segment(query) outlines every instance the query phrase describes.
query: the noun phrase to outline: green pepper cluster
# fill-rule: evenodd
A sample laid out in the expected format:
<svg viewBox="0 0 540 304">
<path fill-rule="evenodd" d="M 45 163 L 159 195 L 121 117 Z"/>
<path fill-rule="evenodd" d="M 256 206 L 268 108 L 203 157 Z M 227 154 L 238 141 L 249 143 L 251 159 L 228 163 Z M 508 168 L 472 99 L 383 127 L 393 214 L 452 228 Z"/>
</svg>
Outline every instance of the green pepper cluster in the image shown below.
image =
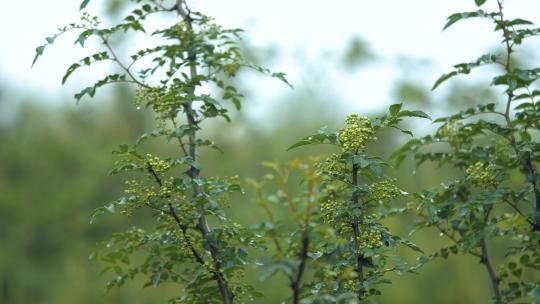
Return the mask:
<svg viewBox="0 0 540 304">
<path fill-rule="evenodd" d="M 150 105 L 156 114 L 158 119 L 158 123 L 162 124 L 169 119 L 174 117 L 178 114 L 179 104 L 178 99 L 173 97 L 176 94 L 171 94 L 167 88 L 168 87 L 139 87 L 136 92 L 135 99 L 135 105 Z"/>
<path fill-rule="evenodd" d="M 343 173 L 346 172 L 347 168 L 340 156 L 340 155 L 334 153 L 322 161 L 318 163 L 316 169 L 316 173 L 321 175 L 325 174 L 332 175 L 338 175 Z"/>
<path fill-rule="evenodd" d="M 158 175 L 163 173 L 169 170 L 171 166 L 168 162 L 163 160 L 158 157 L 151 154 L 146 154 L 145 157 L 145 162 L 151 166 L 152 168 Z"/>
<path fill-rule="evenodd" d="M 132 215 L 134 210 L 141 206 L 141 205 L 146 204 L 153 200 L 157 197 L 156 189 L 150 186 L 145 185 L 145 183 L 139 180 L 126 180 L 125 183 L 126 187 L 124 193 L 127 199 L 127 202 L 131 202 L 128 204 L 123 204 L 119 207 L 122 207 L 120 213 L 128 216 Z"/>
<path fill-rule="evenodd" d="M 383 245 L 381 239 L 382 239 L 381 234 L 378 230 L 374 229 L 370 229 L 369 227 L 363 225 L 360 227 L 360 233 L 357 240 L 361 248 L 367 248 L 371 249 L 375 248 L 380 247 Z"/>
<path fill-rule="evenodd" d="M 164 184 L 160 187 L 159 192 L 160 195 L 165 198 L 169 198 L 172 196 L 174 187 L 174 178 L 171 177 L 163 183 Z"/>
<path fill-rule="evenodd" d="M 143 201 L 147 201 L 156 196 L 156 194 L 155 190 L 151 187 L 146 186 L 142 181 L 138 180 L 126 180 L 125 183 L 126 187 L 124 191 L 124 194 L 129 197 L 136 197 L 138 200 Z"/>
<path fill-rule="evenodd" d="M 338 136 L 339 141 L 344 151 L 355 154 L 362 150 L 366 147 L 367 143 L 374 140 L 374 131 L 371 125 L 371 121 L 366 117 L 361 117 L 356 114 L 351 114 L 346 117 L 345 121 L 348 126 L 340 130 Z"/>
<path fill-rule="evenodd" d="M 370 186 L 370 199 L 374 201 L 388 201 L 393 199 L 400 195 L 401 191 L 399 189 L 395 184 L 397 179 L 387 179 L 382 181 L 374 183 Z"/>
<path fill-rule="evenodd" d="M 498 183 L 496 173 L 496 168 L 494 164 L 489 164 L 487 165 L 481 162 L 477 162 L 466 169 L 467 178 L 474 184 L 477 186 L 491 186 L 496 187 Z"/>
<path fill-rule="evenodd" d="M 445 138 L 452 147 L 458 147 L 462 145 L 471 143 L 471 137 L 461 132 L 464 126 L 463 122 L 459 121 L 455 121 L 444 125 L 438 130 L 437 135 L 438 139 Z"/>
<path fill-rule="evenodd" d="M 322 203 L 320 207 L 323 222 L 334 228 L 336 232 L 342 235 L 351 235 L 353 231 L 351 225 L 352 220 L 350 216 L 342 211 L 349 207 L 344 204 L 344 203 L 332 200 L 327 201 Z"/>
</svg>

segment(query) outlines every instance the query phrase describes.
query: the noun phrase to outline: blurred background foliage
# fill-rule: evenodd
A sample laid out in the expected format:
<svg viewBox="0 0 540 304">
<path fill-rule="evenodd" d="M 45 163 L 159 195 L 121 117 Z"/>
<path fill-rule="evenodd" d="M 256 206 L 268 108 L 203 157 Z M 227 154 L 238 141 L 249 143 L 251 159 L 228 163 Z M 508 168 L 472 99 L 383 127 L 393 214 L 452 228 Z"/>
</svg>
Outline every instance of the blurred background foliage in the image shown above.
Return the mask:
<svg viewBox="0 0 540 304">
<path fill-rule="evenodd" d="M 130 102 L 134 92 L 127 87 L 116 87 L 76 106 L 72 100 L 49 103 L 41 96 L 20 91 L 6 81 L 0 81 L 0 303 L 163 303 L 175 293 L 175 286 L 143 287 L 143 280 L 133 282 L 105 294 L 105 283 L 111 274 L 99 275 L 101 265 L 89 261 L 88 257 L 98 243 L 114 232 L 124 230 L 135 225 L 145 226 L 150 222 L 147 214 L 138 214 L 129 219 L 113 214 L 102 216 L 95 224 L 89 225 L 89 217 L 93 209 L 122 195 L 121 176 L 106 175 L 115 160 L 110 152 L 120 143 L 131 143 L 143 132 L 153 129 L 150 112 L 136 109 Z M 267 160 L 285 160 L 328 152 L 314 147 L 287 152 L 285 148 L 300 138 L 324 126 L 338 128 L 348 110 L 346 104 L 340 103 L 339 94 L 326 87 L 325 70 L 343 68 L 352 73 L 362 73 L 362 67 L 381 60 L 361 37 L 353 37 L 344 48 L 321 54 L 325 64 L 302 63 L 302 83 L 296 83 L 294 89 L 272 101 L 272 106 L 260 113 L 261 104 L 250 94 L 249 75 L 244 75 L 238 84 L 245 92 L 244 111 L 236 113 L 233 122 L 203 126 L 206 137 L 214 139 L 225 154 L 211 150 L 202 152 L 203 175 L 239 175 L 243 181 L 248 177 L 259 178 L 266 173 L 260 162 Z M 487 303 L 491 294 L 486 274 L 478 261 L 468 257 L 454 256 L 446 260 L 438 260 L 425 266 L 418 275 L 407 274 L 393 279 L 378 299 L 382 303 Z M 430 68 L 429 64 L 408 58 L 397 58 L 394 63 L 402 68 L 402 75 L 396 79 L 391 89 L 395 102 L 404 102 L 407 108 L 421 109 L 430 114 L 440 115 L 452 110 L 496 98 L 496 93 L 480 83 L 453 82 L 448 90 L 434 100 L 430 91 L 431 83 L 418 82 L 413 75 Z M 401 187 L 409 192 L 432 186 L 453 173 L 424 164 L 420 172 L 413 172 L 411 164 L 406 163 L 396 173 Z M 264 216 L 254 202 L 254 194 L 247 190 L 245 195 L 235 197 L 231 203 L 231 215 L 241 223 L 252 224 Z M 260 282 L 255 274 L 247 274 L 266 296 L 260 303 L 278 303 L 289 295 L 284 278 L 276 277 L 267 282 Z M 389 131 L 381 135 L 372 149 L 387 157 L 405 138 L 396 132 Z M 428 253 L 446 242 L 436 231 L 425 231 L 414 236 L 421 248 Z M 261 64 L 271 63 L 280 51 L 275 49 L 258 49 L 245 44 L 246 53 Z M 387 224 L 398 234 L 405 236 L 412 219 L 390 219 Z M 165 143 L 153 141 L 144 148 L 166 154 L 176 152 Z M 421 135 L 434 129 L 433 125 L 409 126 Z M 121 1 L 110 1 L 109 13 L 113 14 L 122 7 Z M 402 252 L 411 262 L 416 256 L 411 250 Z"/>
</svg>

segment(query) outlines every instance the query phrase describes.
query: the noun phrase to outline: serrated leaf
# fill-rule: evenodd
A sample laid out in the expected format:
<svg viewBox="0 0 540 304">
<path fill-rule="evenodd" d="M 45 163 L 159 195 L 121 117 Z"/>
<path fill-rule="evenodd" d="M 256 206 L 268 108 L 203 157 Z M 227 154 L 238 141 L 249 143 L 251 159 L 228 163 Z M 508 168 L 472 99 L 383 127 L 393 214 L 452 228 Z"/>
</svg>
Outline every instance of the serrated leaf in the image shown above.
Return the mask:
<svg viewBox="0 0 540 304">
<path fill-rule="evenodd" d="M 445 30 L 457 22 L 463 20 L 471 18 L 479 17 L 481 18 L 492 17 L 496 14 L 494 13 L 488 14 L 482 10 L 476 10 L 478 11 L 456 13 L 451 15 L 447 18 L 447 22 L 443 28 L 443 32 Z"/>
</svg>

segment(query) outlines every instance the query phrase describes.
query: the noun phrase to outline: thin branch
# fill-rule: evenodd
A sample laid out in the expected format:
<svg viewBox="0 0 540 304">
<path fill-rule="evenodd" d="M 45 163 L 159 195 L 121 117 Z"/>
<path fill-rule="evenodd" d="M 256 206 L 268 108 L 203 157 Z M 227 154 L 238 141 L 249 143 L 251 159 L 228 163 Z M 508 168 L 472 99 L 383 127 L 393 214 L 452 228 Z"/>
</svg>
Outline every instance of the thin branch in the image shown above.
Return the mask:
<svg viewBox="0 0 540 304">
<path fill-rule="evenodd" d="M 494 294 L 496 304 L 503 304 L 499 286 L 500 284 L 500 279 L 497 277 L 490 260 L 487 247 L 486 241 L 487 240 L 483 239 L 481 249 L 482 249 L 481 262 L 483 264 L 484 264 L 488 272 L 492 286 Z"/>
<path fill-rule="evenodd" d="M 161 212 L 172 216 L 175 221 L 180 229 L 186 241 L 186 244 L 188 248 L 192 253 L 194 257 L 197 262 L 203 265 L 205 264 L 204 260 L 202 256 L 196 249 L 192 242 L 187 233 L 187 225 L 183 224 L 172 204 L 173 203 L 168 202 L 169 211 L 167 212 L 158 208 Z M 161 178 L 153 168 L 153 166 L 148 162 L 146 168 L 148 172 L 152 175 L 159 187 L 163 187 L 163 183 Z M 214 273 L 214 276 L 218 275 Z"/>
<path fill-rule="evenodd" d="M 304 273 L 308 257 L 310 239 L 309 238 L 309 234 L 308 227 L 304 226 L 302 230 L 301 244 L 301 248 L 298 257 L 300 261 L 296 274 L 295 278 L 292 280 L 290 285 L 293 291 L 293 304 L 300 304 L 301 283 Z"/>
<path fill-rule="evenodd" d="M 112 60 L 116 62 L 120 67 L 123 70 L 127 73 L 132 80 L 134 82 L 140 86 L 147 88 L 150 88 L 150 86 L 137 79 L 132 73 L 130 69 L 131 65 L 127 68 L 121 61 L 114 51 L 108 40 L 104 37 L 101 37 L 103 43 L 106 47 L 113 58 Z"/>
<path fill-rule="evenodd" d="M 525 214 L 513 203 L 509 200 L 508 199 L 504 199 L 505 202 L 515 210 L 519 214 L 525 218 L 530 225 L 534 226 L 536 224 L 532 221 L 531 221 L 529 217 Z"/>
<path fill-rule="evenodd" d="M 189 155 L 186 149 L 185 145 L 183 141 L 180 137 L 176 136 L 176 137 L 181 149 L 185 156 L 189 156 Z M 175 129 L 175 130 L 179 128 L 178 127 L 175 118 L 171 118 L 172 123 Z"/>
<path fill-rule="evenodd" d="M 217 283 L 224 304 L 232 304 L 233 300 L 235 296 L 229 286 L 227 281 L 222 273 L 222 266 L 219 257 L 218 249 L 208 238 L 210 230 L 205 214 L 204 206 L 199 206 L 199 217 L 197 227 L 208 247 L 213 261 L 213 265 L 216 275 L 215 279 Z M 175 9 L 182 18 L 188 31 L 193 31 L 192 19 L 190 15 L 190 10 L 185 8 L 185 0 L 176 0 Z M 196 128 L 198 126 L 195 112 L 192 107 L 192 100 L 182 103 L 188 124 Z M 197 160 L 196 139 L 196 129 L 188 135 L 188 154 L 194 162 Z M 197 67 L 196 54 L 191 51 L 188 52 L 190 78 L 193 79 L 197 77 Z M 192 165 L 187 172 L 188 176 L 193 179 L 197 179 L 201 171 Z M 195 185 L 193 189 L 196 195 L 202 191 Z M 196 90 L 193 88 L 191 94 Z"/>
<path fill-rule="evenodd" d="M 276 225 L 276 223 L 273 215 L 271 211 L 268 207 L 265 202 L 262 198 L 262 195 L 259 195 L 259 204 L 263 209 L 267 215 L 268 218 L 270 223 L 272 224 L 271 237 L 276 247 L 277 251 L 281 253 L 282 251 L 282 247 L 278 237 L 277 237 L 275 229 Z"/>
<path fill-rule="evenodd" d="M 360 232 L 359 227 L 359 220 L 357 216 L 355 216 L 352 224 L 351 224 L 353 231 L 355 239 L 356 251 L 356 265 L 355 270 L 357 274 L 357 278 L 360 283 L 362 283 L 364 279 L 363 268 L 365 260 L 361 253 L 361 249 L 359 243 Z M 352 168 L 352 184 L 355 188 L 352 197 L 352 206 L 359 208 L 361 207 L 359 197 L 358 191 L 355 186 L 358 186 L 358 177 L 359 169 L 358 165 L 353 163 Z M 357 296 L 360 301 L 364 298 L 365 291 L 360 288 L 357 291 Z"/>
</svg>

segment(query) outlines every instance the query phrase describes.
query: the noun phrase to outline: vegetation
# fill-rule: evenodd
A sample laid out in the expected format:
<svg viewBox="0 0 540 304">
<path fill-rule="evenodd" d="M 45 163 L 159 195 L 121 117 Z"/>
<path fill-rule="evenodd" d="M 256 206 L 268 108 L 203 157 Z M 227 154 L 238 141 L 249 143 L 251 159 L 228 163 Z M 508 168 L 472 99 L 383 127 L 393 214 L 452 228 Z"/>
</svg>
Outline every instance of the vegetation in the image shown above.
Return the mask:
<svg viewBox="0 0 540 304">
<path fill-rule="evenodd" d="M 103 27 L 98 18 L 83 12 L 81 22 L 68 25 L 37 48 L 34 63 L 57 38 L 67 32 L 78 31 L 76 43 L 83 47 L 88 39 L 96 39 L 104 49 L 71 65 L 62 80 L 63 84 L 80 68 L 104 61 L 113 62 L 119 70 L 74 95 L 77 100 L 93 96 L 107 84 L 124 83 L 135 86 L 134 106 L 153 111 L 153 130 L 139 136 L 133 145 L 121 145 L 113 152 L 117 159 L 111 174 L 121 174 L 114 182 L 123 182 L 123 196 L 93 211 L 94 226 L 122 226 L 128 230 L 115 233 L 90 256 L 104 265 L 102 273 L 110 278 L 106 288 L 112 291 L 132 280 L 143 286 L 164 291 L 170 303 L 372 303 L 384 298 L 388 283 L 405 287 L 404 279 L 395 277 L 407 272 L 407 282 L 419 280 L 440 257 L 446 260 L 452 255 L 475 260 L 486 270 L 485 281 L 493 303 L 540 303 L 540 188 L 538 132 L 540 92 L 535 86 L 540 74 L 540 68 L 531 68 L 514 58 L 517 47 L 540 33 L 527 19 L 507 19 L 502 0 L 494 0 L 496 11 L 483 10 L 486 0 L 475 0 L 477 11 L 452 14 L 443 29 L 465 19 L 478 18 L 492 22 L 501 35 L 503 50 L 484 55 L 475 61 L 455 65 L 455 70 L 438 78 L 433 89 L 454 77 L 488 65 L 494 66 L 493 86 L 499 88 L 504 102 L 481 103 L 433 121 L 438 127 L 434 133 L 416 138 L 406 121 L 432 119 L 425 112 L 405 109 L 401 103 L 391 105 L 385 114 L 370 118 L 350 113 L 339 131 L 331 132 L 325 127 L 290 146 L 291 154 L 304 147 L 324 156 L 262 163 L 269 172 L 261 180 L 240 178 L 240 163 L 250 158 L 228 158 L 215 139 L 206 139 L 209 129 L 233 119 L 232 107 L 240 111 L 243 95 L 235 77 L 245 68 L 276 78 L 289 85 L 283 73 L 277 73 L 249 62 L 239 46 L 240 29 L 225 29 L 203 14 L 191 10 L 185 1 L 133 0 L 137 8 L 114 26 Z M 393 141 L 398 134 L 412 138 L 390 156 L 395 165 L 437 168 L 427 177 L 440 183 L 439 187 L 404 190 L 410 176 L 396 171 L 377 144 Z M 160 44 L 133 51 L 128 60 L 120 56 L 113 42 L 134 32 L 159 38 Z M 147 20 L 163 15 L 176 16 L 174 23 L 147 34 Z M 408 238 L 433 230 L 447 241 L 431 240 L 418 245 Z M 47 298 L 39 294 L 18 298 L 3 292 L 5 301 L 34 302 Z M 225 177 L 214 176 L 216 159 L 233 164 Z M 111 225 L 97 216 L 107 213 L 119 213 L 128 217 Z M 149 128 L 135 113 L 134 118 L 125 120 L 126 128 Z M 223 141 L 240 152 L 257 143 L 251 139 L 240 143 Z M 244 194 L 243 183 L 250 186 L 248 207 L 236 205 Z M 438 274 L 430 285 L 453 284 Z M 5 287 L 17 275 L 7 271 L 2 280 Z M 81 154 L 96 150 L 92 144 L 79 149 Z M 96 181 L 85 190 L 91 193 L 102 184 Z M 10 172 L 21 171 L 17 164 L 9 164 Z M 405 227 L 414 219 L 414 225 L 408 235 Z M 121 295 L 117 301 L 138 301 Z M 18 182 L 15 174 L 6 187 Z M 452 301 L 464 300 L 465 295 L 457 295 Z M 202 156 L 212 153 L 213 162 Z M 267 286 L 279 286 L 277 293 Z"/>
</svg>

